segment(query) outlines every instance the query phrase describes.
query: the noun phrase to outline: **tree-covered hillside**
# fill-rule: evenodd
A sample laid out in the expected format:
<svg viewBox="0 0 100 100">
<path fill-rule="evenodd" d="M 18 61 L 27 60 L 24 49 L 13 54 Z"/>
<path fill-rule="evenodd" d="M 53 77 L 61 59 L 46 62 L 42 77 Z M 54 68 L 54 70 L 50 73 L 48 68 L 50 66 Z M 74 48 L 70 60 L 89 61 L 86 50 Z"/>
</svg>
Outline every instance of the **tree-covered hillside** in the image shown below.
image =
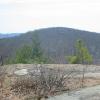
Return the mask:
<svg viewBox="0 0 100 100">
<path fill-rule="evenodd" d="M 1 55 L 5 58 L 13 56 L 15 56 L 15 52 L 24 45 L 31 45 L 32 43 L 32 37 L 34 37 L 34 34 L 38 34 L 39 39 L 41 47 L 42 48 L 44 53 L 48 58 L 52 59 L 53 63 L 66 63 L 66 59 L 65 56 L 69 56 L 73 54 L 75 50 L 74 49 L 74 45 L 76 40 L 80 39 L 84 41 L 91 54 L 92 54 L 94 59 L 100 59 L 100 44 L 99 46 L 100 40 L 100 34 L 95 33 L 91 32 L 77 30 L 69 28 L 60 27 L 57 27 L 53 28 L 46 28 L 38 30 L 28 32 L 19 36 L 14 37 L 12 38 L 0 39 L 0 55 Z"/>
</svg>

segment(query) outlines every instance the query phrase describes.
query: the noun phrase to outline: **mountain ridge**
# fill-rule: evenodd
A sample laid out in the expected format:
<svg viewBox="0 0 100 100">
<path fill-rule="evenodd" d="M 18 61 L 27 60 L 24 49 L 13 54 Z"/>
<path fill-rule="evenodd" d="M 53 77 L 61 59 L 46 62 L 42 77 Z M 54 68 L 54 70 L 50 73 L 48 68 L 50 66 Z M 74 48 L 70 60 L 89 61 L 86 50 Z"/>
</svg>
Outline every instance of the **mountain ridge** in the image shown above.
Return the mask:
<svg viewBox="0 0 100 100">
<path fill-rule="evenodd" d="M 0 33 L 0 39 L 7 38 L 16 37 L 14 36 L 18 36 L 22 33 L 12 33 L 6 34 Z"/>
<path fill-rule="evenodd" d="M 88 48 L 91 54 L 93 55 L 94 59 L 100 59 L 100 44 L 99 46 L 100 40 L 100 34 L 98 33 L 85 31 L 81 31 L 76 29 L 61 27 L 52 27 L 50 28 L 45 28 L 33 31 L 26 32 L 25 34 L 20 34 L 20 35 L 16 37 L 16 36 L 12 38 L 1 39 L 0 42 L 0 47 L 2 47 L 2 49 L 0 51 L 0 55 L 6 56 L 10 56 L 15 55 L 15 51 L 22 47 L 22 46 L 26 44 L 27 45 L 31 45 L 32 43 L 32 38 L 34 33 L 37 34 L 38 34 L 41 44 L 41 46 L 44 52 L 44 54 L 51 58 L 53 61 L 54 59 L 54 63 L 65 63 L 68 61 L 65 58 L 65 56 L 68 56 L 73 54 L 74 52 L 74 45 L 76 40 L 78 39 L 82 39 L 84 41 Z"/>
</svg>

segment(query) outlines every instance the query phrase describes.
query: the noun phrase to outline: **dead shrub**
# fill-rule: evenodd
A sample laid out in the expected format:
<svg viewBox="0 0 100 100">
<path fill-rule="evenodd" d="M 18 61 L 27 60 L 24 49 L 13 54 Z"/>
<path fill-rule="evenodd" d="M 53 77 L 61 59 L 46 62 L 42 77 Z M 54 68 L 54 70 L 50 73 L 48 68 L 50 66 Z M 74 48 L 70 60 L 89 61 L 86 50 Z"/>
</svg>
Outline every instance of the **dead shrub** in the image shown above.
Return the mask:
<svg viewBox="0 0 100 100">
<path fill-rule="evenodd" d="M 34 91 L 35 87 L 35 85 L 36 85 L 34 80 L 30 77 L 23 77 L 25 76 L 16 78 L 15 83 L 14 81 L 12 85 L 11 83 L 11 90 L 17 94 L 23 94 L 24 95 L 29 94 L 29 93 Z"/>
<path fill-rule="evenodd" d="M 3 88 L 3 85 L 6 74 L 6 68 L 4 66 L 0 66 L 0 88 Z"/>
<path fill-rule="evenodd" d="M 15 82 L 11 85 L 11 90 L 17 94 L 22 94 L 24 95 L 34 93 L 34 95 L 36 95 L 40 97 L 47 97 L 49 95 L 53 95 L 57 92 L 65 91 L 69 91 L 69 87 L 66 87 L 66 82 L 64 82 L 68 80 L 67 79 L 71 78 L 67 76 L 69 76 L 74 72 L 69 72 L 69 75 L 67 72 L 67 75 L 62 71 L 58 69 L 59 70 L 55 69 L 57 70 L 53 69 L 44 67 L 42 65 L 38 67 L 37 67 L 32 71 L 34 72 L 28 73 L 31 75 L 26 76 L 18 77 Z"/>
</svg>

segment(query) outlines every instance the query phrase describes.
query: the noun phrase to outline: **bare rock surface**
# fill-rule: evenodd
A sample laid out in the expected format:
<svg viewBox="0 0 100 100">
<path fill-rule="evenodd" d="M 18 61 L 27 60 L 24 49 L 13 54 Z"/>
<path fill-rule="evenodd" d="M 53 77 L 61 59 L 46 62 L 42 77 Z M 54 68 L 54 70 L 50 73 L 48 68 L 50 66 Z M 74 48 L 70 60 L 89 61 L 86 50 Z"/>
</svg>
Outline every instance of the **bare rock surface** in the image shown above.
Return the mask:
<svg viewBox="0 0 100 100">
<path fill-rule="evenodd" d="M 65 64 L 43 64 L 42 67 L 43 65 L 46 69 L 47 68 L 59 69 L 67 73 L 68 72 L 73 71 L 78 75 L 75 77 L 81 77 L 83 70 L 84 68 L 85 70 L 85 76 L 88 77 L 95 77 L 93 78 L 98 77 L 100 77 L 100 66 L 98 65 L 99 66 L 95 65 L 83 65 L 75 64 L 77 65 Z M 37 70 L 36 67 L 39 67 L 42 65 L 38 64 L 39 65 L 31 64 L 15 64 L 11 65 L 5 65 L 4 67 L 6 71 L 7 74 L 17 74 L 17 76 L 19 72 L 19 75 L 23 75 L 32 74 L 32 72 L 35 72 Z"/>
<path fill-rule="evenodd" d="M 47 100 L 100 100 L 100 85 L 98 86 L 96 86 L 87 88 L 81 89 L 77 91 L 70 92 L 68 95 L 68 93 L 64 93 L 64 94 L 52 97 L 51 97 Z"/>
</svg>

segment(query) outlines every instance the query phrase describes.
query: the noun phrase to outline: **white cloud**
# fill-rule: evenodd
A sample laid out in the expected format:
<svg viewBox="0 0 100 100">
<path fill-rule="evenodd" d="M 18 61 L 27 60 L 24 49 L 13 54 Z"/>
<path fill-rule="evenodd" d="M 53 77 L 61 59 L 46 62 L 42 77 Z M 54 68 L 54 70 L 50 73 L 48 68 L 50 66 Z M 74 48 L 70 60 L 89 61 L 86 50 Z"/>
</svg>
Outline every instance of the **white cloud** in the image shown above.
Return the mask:
<svg viewBox="0 0 100 100">
<path fill-rule="evenodd" d="M 4 4 L 11 3 L 14 1 L 12 0 L 0 0 L 0 4 Z"/>
<path fill-rule="evenodd" d="M 75 28 L 87 30 L 91 31 L 95 31 L 100 32 L 99 25 L 100 27 L 100 1 L 98 0 L 2 0 L 1 2 L 0 0 L 0 5 L 2 5 L 0 8 L 0 22 L 3 22 L 1 23 L 0 24 L 0 32 L 20 32 L 27 31 L 33 29 L 42 27 L 57 26 L 62 26 Z"/>
</svg>

